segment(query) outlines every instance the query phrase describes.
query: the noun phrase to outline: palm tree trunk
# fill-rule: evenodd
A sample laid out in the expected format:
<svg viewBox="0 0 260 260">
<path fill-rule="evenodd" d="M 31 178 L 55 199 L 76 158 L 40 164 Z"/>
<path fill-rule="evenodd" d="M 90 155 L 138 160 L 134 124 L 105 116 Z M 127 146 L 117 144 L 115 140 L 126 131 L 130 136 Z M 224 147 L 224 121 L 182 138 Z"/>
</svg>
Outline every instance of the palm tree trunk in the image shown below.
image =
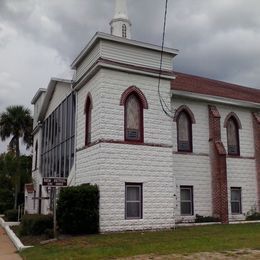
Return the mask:
<svg viewBox="0 0 260 260">
<path fill-rule="evenodd" d="M 16 152 L 16 157 L 17 161 L 15 181 L 15 194 L 14 209 L 17 209 L 18 203 L 18 196 L 20 181 L 20 157 L 19 140 L 19 136 L 17 136 L 16 141 L 16 146 L 15 144 Z"/>
</svg>

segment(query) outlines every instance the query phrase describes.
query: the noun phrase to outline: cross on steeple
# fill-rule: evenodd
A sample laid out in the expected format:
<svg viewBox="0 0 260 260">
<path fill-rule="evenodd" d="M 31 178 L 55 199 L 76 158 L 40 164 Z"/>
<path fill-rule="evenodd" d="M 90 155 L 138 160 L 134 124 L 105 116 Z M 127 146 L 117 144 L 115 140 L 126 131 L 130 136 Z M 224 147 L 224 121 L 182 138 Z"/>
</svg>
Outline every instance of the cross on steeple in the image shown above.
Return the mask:
<svg viewBox="0 0 260 260">
<path fill-rule="evenodd" d="M 111 30 L 111 34 L 117 36 L 125 38 L 131 39 L 131 23 L 128 17 L 127 8 L 127 1 L 125 0 L 116 0 L 115 14 L 111 22 L 110 21 Z"/>
</svg>

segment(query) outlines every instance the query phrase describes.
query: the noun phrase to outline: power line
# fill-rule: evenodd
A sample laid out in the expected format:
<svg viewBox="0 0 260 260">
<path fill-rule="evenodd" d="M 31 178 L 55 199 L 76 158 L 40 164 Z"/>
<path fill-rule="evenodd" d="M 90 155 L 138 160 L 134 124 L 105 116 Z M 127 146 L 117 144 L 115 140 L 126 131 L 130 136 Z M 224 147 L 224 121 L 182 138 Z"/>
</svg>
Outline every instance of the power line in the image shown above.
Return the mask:
<svg viewBox="0 0 260 260">
<path fill-rule="evenodd" d="M 161 95 L 160 89 L 161 81 L 162 70 L 163 56 L 165 40 L 166 27 L 167 19 L 168 4 L 168 0 L 166 0 L 165 5 L 164 22 L 163 29 L 163 33 L 161 49 L 160 62 L 159 76 L 158 81 L 158 94 L 161 107 L 164 113 L 171 118 L 173 118 L 171 109 L 170 109 Z"/>
</svg>

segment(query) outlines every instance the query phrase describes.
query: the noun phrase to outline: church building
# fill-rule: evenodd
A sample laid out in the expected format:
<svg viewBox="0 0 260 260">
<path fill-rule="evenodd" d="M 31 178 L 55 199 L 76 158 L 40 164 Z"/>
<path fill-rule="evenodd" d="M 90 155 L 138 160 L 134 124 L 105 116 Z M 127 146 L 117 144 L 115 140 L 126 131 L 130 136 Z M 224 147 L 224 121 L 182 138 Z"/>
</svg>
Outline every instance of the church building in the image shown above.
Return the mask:
<svg viewBox="0 0 260 260">
<path fill-rule="evenodd" d="M 51 79 L 46 89 L 39 89 L 31 101 L 34 106 L 33 155 L 32 184 L 26 185 L 25 198 L 25 210 L 29 213 L 49 214 L 52 210 L 53 190 L 42 185 L 42 177 L 66 177 L 69 187 L 86 183 L 97 184 L 100 191 L 100 232 L 171 228 L 177 223 L 195 221 L 196 215 L 216 217 L 223 223 L 245 219 L 247 213 L 251 210 L 260 211 L 260 90 L 254 89 L 174 71 L 173 60 L 179 52 L 173 48 L 163 48 L 149 43 L 141 42 L 131 39 L 131 22 L 128 18 L 126 0 L 116 0 L 116 12 L 110 24 L 111 34 L 97 32 L 71 64 L 74 74 L 71 80 L 55 78 Z M 161 53 L 163 62 L 160 67 Z"/>
</svg>

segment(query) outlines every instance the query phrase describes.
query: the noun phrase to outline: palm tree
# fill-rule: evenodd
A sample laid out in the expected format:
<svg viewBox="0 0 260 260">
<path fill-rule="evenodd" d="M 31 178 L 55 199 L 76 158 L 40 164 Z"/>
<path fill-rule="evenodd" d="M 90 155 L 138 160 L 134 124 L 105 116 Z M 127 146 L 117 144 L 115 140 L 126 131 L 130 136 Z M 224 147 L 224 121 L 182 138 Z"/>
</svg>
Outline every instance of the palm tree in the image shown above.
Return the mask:
<svg viewBox="0 0 260 260">
<path fill-rule="evenodd" d="M 20 151 L 20 137 L 28 150 L 32 144 L 32 136 L 33 120 L 31 116 L 30 110 L 21 106 L 8 106 L 6 111 L 0 114 L 0 137 L 3 141 L 11 137 L 9 144 L 9 149 L 15 151 L 15 155 L 19 163 Z M 20 178 L 19 173 L 20 167 L 18 162 L 16 172 L 15 199 L 15 203 L 14 207 L 17 208 L 17 198 L 19 186 L 19 182 Z"/>
</svg>

